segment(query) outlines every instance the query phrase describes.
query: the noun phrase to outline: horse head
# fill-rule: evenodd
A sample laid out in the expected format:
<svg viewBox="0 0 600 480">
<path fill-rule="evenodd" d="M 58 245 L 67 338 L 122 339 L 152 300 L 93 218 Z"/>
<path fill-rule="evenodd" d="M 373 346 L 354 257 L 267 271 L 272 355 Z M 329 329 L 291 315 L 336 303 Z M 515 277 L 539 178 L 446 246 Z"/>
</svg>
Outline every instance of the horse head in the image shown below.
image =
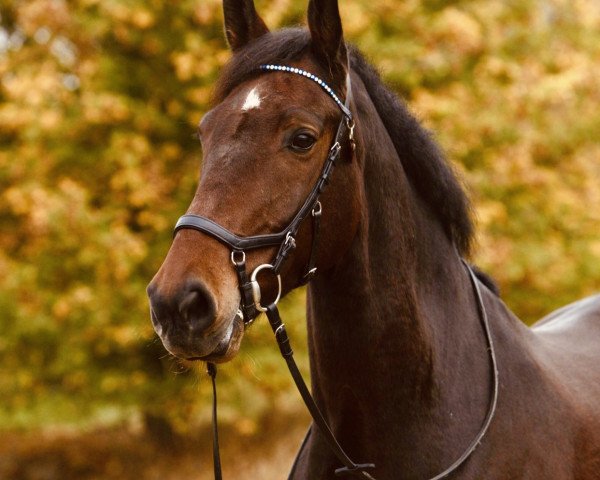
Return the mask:
<svg viewBox="0 0 600 480">
<path fill-rule="evenodd" d="M 217 83 L 213 108 L 203 118 L 198 128 L 203 152 L 201 179 L 186 215 L 199 217 L 238 237 L 281 233 L 293 221 L 318 182 L 344 120 L 343 105 L 337 105 L 334 96 L 344 101 L 349 93 L 347 87 L 348 64 L 337 0 L 311 0 L 308 9 L 308 31 L 290 36 L 285 30 L 271 33 L 257 14 L 252 0 L 224 0 L 225 33 L 233 55 Z M 225 362 L 238 352 L 245 328 L 243 315 L 239 313 L 242 295 L 233 262 L 240 258 L 241 252 L 212 235 L 186 228 L 177 231 L 167 256 L 148 288 L 153 324 L 168 351 L 181 358 Z M 306 266 L 311 261 L 319 271 L 333 268 L 350 246 L 360 219 L 361 166 L 347 139 L 340 143 L 334 180 L 318 199 L 321 216 L 318 249 L 314 252 L 313 238 L 316 233 L 310 214 L 303 218 L 293 232 L 296 247 L 280 270 L 283 295 L 303 282 Z M 270 264 L 279 247 L 268 245 L 242 252 L 249 272 L 262 264 Z M 274 298 L 278 292 L 277 277 L 264 270 L 260 278 L 261 298 Z M 285 65 L 302 75 L 291 75 L 290 71 L 260 68 L 264 64 Z"/>
</svg>

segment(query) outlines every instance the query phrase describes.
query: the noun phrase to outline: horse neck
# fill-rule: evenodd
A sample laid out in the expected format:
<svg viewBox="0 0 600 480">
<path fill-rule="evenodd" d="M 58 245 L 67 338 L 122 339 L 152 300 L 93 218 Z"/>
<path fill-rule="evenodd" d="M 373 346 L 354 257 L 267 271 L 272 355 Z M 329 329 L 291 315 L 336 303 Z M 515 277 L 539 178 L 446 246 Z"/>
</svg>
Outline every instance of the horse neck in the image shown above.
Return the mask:
<svg viewBox="0 0 600 480">
<path fill-rule="evenodd" d="M 462 423 L 454 427 L 457 435 L 475 430 L 484 416 L 489 392 L 489 365 L 473 292 L 467 273 L 455 249 L 434 216 L 411 188 L 402 170 L 401 163 L 376 113 L 367 105 L 362 108 L 370 125 L 379 125 L 379 134 L 363 132 L 364 152 L 372 152 L 364 158 L 363 208 L 361 225 L 351 248 L 335 268 L 316 278 L 309 290 L 309 346 L 313 389 L 318 402 L 322 405 L 334 431 L 351 451 L 355 450 L 363 455 L 384 436 L 400 450 L 403 444 L 412 451 L 416 442 L 433 442 L 434 431 L 448 427 L 447 412 L 452 412 Z M 465 410 L 475 407 L 481 412 L 466 414 Z"/>
</svg>

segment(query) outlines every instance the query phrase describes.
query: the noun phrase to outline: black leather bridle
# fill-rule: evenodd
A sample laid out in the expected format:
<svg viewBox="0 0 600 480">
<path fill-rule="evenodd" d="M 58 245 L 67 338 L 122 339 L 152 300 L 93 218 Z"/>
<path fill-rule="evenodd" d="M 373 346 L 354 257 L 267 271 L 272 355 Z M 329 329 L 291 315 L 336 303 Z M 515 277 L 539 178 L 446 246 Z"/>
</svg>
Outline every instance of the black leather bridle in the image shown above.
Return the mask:
<svg viewBox="0 0 600 480">
<path fill-rule="evenodd" d="M 354 149 L 354 121 L 349 106 L 351 95 L 350 75 L 347 76 L 347 91 L 346 102 L 342 103 L 332 89 L 320 78 L 304 70 L 292 67 L 275 65 L 263 65 L 259 68 L 264 72 L 277 71 L 292 73 L 303 76 L 317 83 L 336 103 L 343 113 L 337 131 L 318 179 L 301 207 L 285 229 L 277 233 L 240 237 L 208 218 L 190 214 L 180 217 L 175 227 L 175 234 L 182 229 L 193 229 L 209 235 L 231 248 L 231 260 L 235 268 L 238 279 L 241 298 L 240 309 L 244 322 L 249 325 L 260 312 L 266 312 L 265 307 L 261 305 L 260 288 L 255 276 L 261 271 L 267 269 L 277 276 L 279 292 L 274 303 L 277 303 L 281 294 L 281 284 L 280 271 L 285 261 L 296 246 L 295 238 L 302 223 L 310 213 L 313 220 L 313 239 L 309 258 L 305 273 L 300 284 L 306 284 L 316 273 L 315 262 L 322 208 L 319 198 L 329 181 L 331 173 L 340 155 L 346 135 L 350 144 Z M 246 268 L 246 251 L 268 247 L 279 247 L 271 263 L 258 266 L 249 278 Z"/>
<path fill-rule="evenodd" d="M 337 129 L 336 134 L 318 179 L 301 207 L 285 229 L 277 233 L 241 237 L 231 232 L 209 218 L 191 214 L 182 215 L 175 225 L 174 234 L 183 229 L 192 229 L 211 236 L 231 249 L 231 260 L 237 275 L 241 299 L 238 314 L 247 325 L 253 322 L 260 312 L 265 312 L 282 354 L 286 362 L 295 383 L 321 435 L 337 458 L 344 466 L 335 470 L 335 474 L 340 476 L 351 475 L 364 479 L 375 480 L 369 471 L 376 467 L 371 463 L 357 464 L 344 452 L 314 400 L 295 362 L 287 333 L 277 307 L 282 291 L 280 272 L 285 261 L 296 246 L 295 238 L 302 222 L 311 214 L 313 221 L 312 243 L 308 263 L 300 284 L 306 284 L 316 273 L 315 262 L 322 208 L 319 197 L 329 182 L 331 173 L 340 156 L 346 137 L 353 151 L 355 147 L 353 116 L 350 109 L 351 85 L 349 73 L 346 82 L 347 86 L 346 99 L 343 104 L 335 93 L 323 80 L 307 71 L 293 67 L 277 65 L 260 65 L 261 72 L 279 71 L 301 75 L 317 83 L 335 102 L 343 113 Z M 442 479 L 457 469 L 473 452 L 484 436 L 494 415 L 498 393 L 498 374 L 495 354 L 487 317 L 477 279 L 468 264 L 464 262 L 471 278 L 478 302 L 479 313 L 485 331 L 493 369 L 493 393 L 488 412 L 481 430 L 464 453 L 447 469 L 429 480 Z M 207 370 L 212 380 L 213 394 L 213 449 L 214 475 L 216 480 L 222 480 L 217 422 L 216 365 L 208 362 Z M 271 271 L 277 277 L 278 291 L 276 298 L 266 306 L 261 303 L 261 291 L 256 274 L 265 269 Z M 246 267 L 246 251 L 270 247 L 279 247 L 271 263 L 258 265 L 249 277 Z"/>
</svg>

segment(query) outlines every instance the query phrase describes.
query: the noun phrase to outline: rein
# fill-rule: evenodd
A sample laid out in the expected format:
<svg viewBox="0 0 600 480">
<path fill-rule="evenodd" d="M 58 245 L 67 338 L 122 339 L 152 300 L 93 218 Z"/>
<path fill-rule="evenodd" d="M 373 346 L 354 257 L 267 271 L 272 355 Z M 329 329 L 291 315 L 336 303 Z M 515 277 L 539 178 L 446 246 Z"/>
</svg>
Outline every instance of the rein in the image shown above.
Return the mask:
<svg viewBox="0 0 600 480">
<path fill-rule="evenodd" d="M 283 264 L 296 246 L 295 237 L 304 219 L 310 214 L 313 220 L 313 237 L 308 263 L 300 284 L 307 284 L 316 273 L 315 260 L 322 209 L 319 197 L 329 182 L 330 175 L 339 157 L 346 135 L 353 151 L 354 147 L 354 121 L 350 108 L 351 92 L 350 73 L 346 78 L 347 90 L 346 99 L 343 104 L 333 90 L 320 78 L 304 70 L 288 66 L 272 65 L 260 65 L 261 72 L 279 71 L 300 75 L 317 83 L 335 102 L 343 113 L 333 142 L 318 179 L 301 207 L 286 228 L 277 233 L 243 237 L 236 235 L 215 222 L 205 217 L 191 214 L 184 215 L 178 220 L 174 230 L 174 236 L 180 229 L 192 229 L 211 236 L 231 249 L 231 260 L 237 274 L 241 300 L 237 315 L 243 319 L 245 326 L 251 324 L 261 311 L 266 314 L 281 353 L 304 402 L 325 441 L 333 453 L 344 466 L 335 470 L 337 476 L 349 475 L 370 480 L 376 480 L 368 471 L 374 469 L 375 465 L 371 463 L 358 464 L 352 461 L 338 442 L 312 396 L 296 364 L 288 335 L 277 308 L 282 291 L 280 272 Z M 462 260 L 469 273 L 478 304 L 478 313 L 484 328 L 493 371 L 493 392 L 486 418 L 480 431 L 463 454 L 448 468 L 429 480 L 439 480 L 448 476 L 463 464 L 475 450 L 487 431 L 496 410 L 499 385 L 497 363 L 487 315 L 477 278 L 467 263 Z M 216 365 L 209 362 L 206 370 L 211 379 L 213 391 L 213 407 L 212 411 L 214 480 L 222 480 L 222 475 L 219 448 L 217 417 Z M 261 289 L 256 275 L 263 270 L 269 270 L 277 277 L 278 291 L 275 300 L 265 306 L 261 302 Z M 246 267 L 246 251 L 265 247 L 279 247 L 271 263 L 259 265 L 249 276 Z M 307 442 L 305 438 L 300 451 Z M 291 472 L 296 466 L 297 458 Z"/>
</svg>

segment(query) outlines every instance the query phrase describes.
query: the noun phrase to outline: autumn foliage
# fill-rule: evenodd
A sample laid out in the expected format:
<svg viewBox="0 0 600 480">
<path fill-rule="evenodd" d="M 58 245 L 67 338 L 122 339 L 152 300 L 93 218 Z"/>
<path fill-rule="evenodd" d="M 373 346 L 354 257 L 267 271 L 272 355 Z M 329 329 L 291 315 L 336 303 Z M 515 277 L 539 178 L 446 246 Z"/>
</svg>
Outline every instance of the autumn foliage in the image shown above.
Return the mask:
<svg viewBox="0 0 600 480">
<path fill-rule="evenodd" d="M 192 199 L 202 155 L 193 132 L 207 107 L 212 85 L 229 55 L 222 33 L 221 3 L 217 0 L 39 0 L 17 1 L 0 0 L 0 391 L 0 428 L 120 422 L 148 414 L 165 414 L 178 430 L 208 420 L 209 384 L 167 356 L 150 327 L 145 288 L 169 248 L 172 224 Z M 474 202 L 478 233 L 474 260 L 497 279 L 506 303 L 528 324 L 551 310 L 600 289 L 600 7 L 597 0 L 500 0 L 458 1 L 340 0 L 346 38 L 360 47 L 438 139 L 463 178 Z M 246 337 L 241 356 L 221 371 L 223 421 L 234 422 L 241 432 L 252 433 L 259 418 L 269 410 L 292 411 L 300 406 L 264 322 L 259 322 Z M 256 2 L 270 28 L 303 22 L 305 1 L 267 0 Z M 296 350 L 303 351 L 303 296 L 300 292 L 287 301 L 285 313 Z"/>
</svg>

